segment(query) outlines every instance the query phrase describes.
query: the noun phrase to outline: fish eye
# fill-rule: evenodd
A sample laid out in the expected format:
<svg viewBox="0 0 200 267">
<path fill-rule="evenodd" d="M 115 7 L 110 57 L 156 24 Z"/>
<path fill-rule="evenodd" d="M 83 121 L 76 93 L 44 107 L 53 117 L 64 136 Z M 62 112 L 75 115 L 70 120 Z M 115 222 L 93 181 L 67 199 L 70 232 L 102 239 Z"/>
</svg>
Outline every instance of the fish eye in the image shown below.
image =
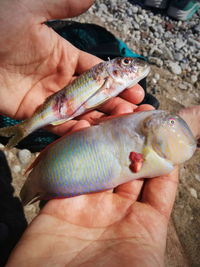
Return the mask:
<svg viewBox="0 0 200 267">
<path fill-rule="evenodd" d="M 175 119 L 174 118 L 170 118 L 168 119 L 168 123 L 170 126 L 174 126 L 175 124 Z"/>
<path fill-rule="evenodd" d="M 123 59 L 122 60 L 122 64 L 126 66 L 131 64 L 132 60 L 131 62 L 131 59 L 125 58 Z"/>
</svg>

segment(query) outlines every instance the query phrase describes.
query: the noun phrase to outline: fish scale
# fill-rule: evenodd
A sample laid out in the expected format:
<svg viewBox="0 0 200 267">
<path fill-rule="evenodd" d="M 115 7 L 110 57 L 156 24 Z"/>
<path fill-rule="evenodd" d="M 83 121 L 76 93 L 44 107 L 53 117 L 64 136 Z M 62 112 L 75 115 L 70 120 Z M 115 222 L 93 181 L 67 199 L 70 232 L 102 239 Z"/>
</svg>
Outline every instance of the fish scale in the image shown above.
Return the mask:
<svg viewBox="0 0 200 267">
<path fill-rule="evenodd" d="M 10 148 L 18 144 L 18 142 L 32 132 L 40 128 L 50 124 L 55 125 L 59 125 L 88 111 L 97 107 L 109 99 L 117 95 L 127 88 L 133 86 L 146 76 L 150 70 L 148 63 L 138 58 L 116 58 L 115 59 L 99 63 L 81 75 L 70 84 L 54 94 L 48 97 L 45 101 L 31 117 L 16 125 L 10 127 L 0 128 L 0 136 L 11 137 L 6 146 Z"/>
<path fill-rule="evenodd" d="M 159 110 L 155 110 L 120 116 L 106 121 L 102 121 L 97 125 L 67 135 L 48 147 L 40 155 L 33 165 L 30 173 L 21 191 L 20 195 L 24 204 L 28 203 L 34 199 L 50 199 L 58 197 L 70 197 L 109 189 L 138 178 L 150 178 L 166 174 L 173 170 L 175 164 L 179 164 L 190 158 L 193 154 L 196 148 L 196 142 L 189 128 L 180 117 Z M 143 158 L 142 166 L 134 172 L 130 165 L 136 162 L 129 156 L 133 152 Z"/>
</svg>

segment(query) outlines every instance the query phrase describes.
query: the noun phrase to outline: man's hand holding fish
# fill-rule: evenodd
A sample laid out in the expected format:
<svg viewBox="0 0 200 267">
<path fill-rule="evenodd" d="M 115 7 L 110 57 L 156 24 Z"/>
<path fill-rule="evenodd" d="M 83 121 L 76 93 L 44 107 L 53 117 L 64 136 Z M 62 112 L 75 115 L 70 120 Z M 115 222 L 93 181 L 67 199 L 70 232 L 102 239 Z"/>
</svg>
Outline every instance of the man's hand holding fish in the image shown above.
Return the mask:
<svg viewBox="0 0 200 267">
<path fill-rule="evenodd" d="M 167 232 L 167 226 L 175 198 L 178 180 L 178 172 L 176 167 L 171 174 L 145 180 L 139 179 L 118 186 L 113 190 L 108 190 L 103 192 L 79 196 L 71 198 L 50 200 L 28 227 L 10 257 L 7 266 L 109 266 L 146 266 L 150 267 L 163 266 Z M 34 113 L 41 114 L 37 112 L 48 97 L 68 85 L 77 77 L 95 65 L 101 62 L 101 60 L 78 49 L 59 36 L 43 22 L 50 20 L 76 16 L 87 10 L 94 0 L 48 0 L 38 1 L 22 0 L 18 1 L 4 0 L 0 3 L 0 16 L 1 20 L 0 27 L 0 113 L 18 119 L 26 119 L 32 117 Z M 90 126 L 95 120 L 104 116 L 115 115 L 137 111 L 154 109 L 149 105 L 137 107 L 144 97 L 144 90 L 137 84 L 125 90 L 119 95 L 98 106 L 98 110 L 92 109 L 93 99 L 89 97 L 89 112 L 57 126 L 49 126 L 51 130 L 60 135 Z M 62 112 L 63 102 L 57 97 L 58 101 L 53 102 Z M 118 76 L 118 69 L 111 69 L 111 77 Z M 122 60 L 120 66 L 130 64 L 130 61 Z M 105 83 L 95 78 L 97 82 L 103 86 Z M 101 93 L 105 91 L 99 91 L 99 103 L 101 103 Z M 62 117 L 57 117 L 58 124 L 62 121 Z M 20 140 L 16 139 L 10 146 L 14 145 Z M 42 113 L 46 119 L 49 113 Z M 165 134 L 164 128 L 159 128 Z M 43 126 L 40 122 L 37 126 Z"/>
</svg>

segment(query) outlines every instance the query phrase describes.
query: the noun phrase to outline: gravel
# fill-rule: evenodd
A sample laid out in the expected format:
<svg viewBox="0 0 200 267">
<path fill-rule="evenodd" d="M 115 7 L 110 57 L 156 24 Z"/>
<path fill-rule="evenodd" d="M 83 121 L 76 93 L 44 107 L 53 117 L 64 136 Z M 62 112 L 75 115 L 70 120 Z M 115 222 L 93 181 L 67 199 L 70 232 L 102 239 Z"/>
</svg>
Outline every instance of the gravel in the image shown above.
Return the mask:
<svg viewBox="0 0 200 267">
<path fill-rule="evenodd" d="M 108 22 L 110 27 L 111 27 L 118 32 L 126 32 L 125 42 L 133 47 L 134 45 L 136 51 L 145 56 L 150 56 L 149 59 L 151 63 L 161 67 L 167 67 L 174 74 L 181 75 L 183 70 L 186 71 L 186 76 L 194 84 L 194 76 L 198 78 L 200 68 L 199 64 L 200 54 L 199 50 L 200 46 L 200 41 L 199 37 L 200 27 L 199 20 L 200 10 L 188 21 L 177 21 L 172 19 L 165 15 L 159 13 L 155 14 L 149 9 L 145 9 L 134 2 L 139 3 L 143 1 L 99 0 L 89 9 L 89 13 L 100 17 L 106 23 Z"/>
<path fill-rule="evenodd" d="M 31 152 L 27 149 L 21 149 L 23 150 L 19 150 L 18 155 L 19 161 L 23 164 L 28 164 L 30 162 L 31 158 Z"/>
</svg>

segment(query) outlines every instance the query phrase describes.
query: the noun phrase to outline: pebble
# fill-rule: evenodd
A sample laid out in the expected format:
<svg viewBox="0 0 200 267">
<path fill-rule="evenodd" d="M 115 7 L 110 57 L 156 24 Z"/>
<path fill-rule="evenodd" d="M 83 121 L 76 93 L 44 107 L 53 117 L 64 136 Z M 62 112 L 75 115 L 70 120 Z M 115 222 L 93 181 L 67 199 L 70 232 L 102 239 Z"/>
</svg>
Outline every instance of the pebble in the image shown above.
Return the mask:
<svg viewBox="0 0 200 267">
<path fill-rule="evenodd" d="M 200 182 L 200 174 L 195 174 L 195 179 Z"/>
<path fill-rule="evenodd" d="M 178 52 L 176 53 L 174 53 L 174 59 L 177 61 L 182 61 L 184 57 L 182 53 Z"/>
<path fill-rule="evenodd" d="M 176 21 L 165 15 L 152 13 L 151 9 L 145 9 L 136 3 L 129 3 L 133 1 L 105 0 L 98 0 L 90 9 L 92 14 L 99 16 L 104 23 L 110 25 L 113 30 L 117 32 L 124 31 L 126 36 L 124 41 L 131 40 L 132 46 L 137 48 L 142 46 L 142 51 L 149 56 L 153 57 L 150 61 L 160 67 L 168 67 L 172 73 L 177 75 L 181 74 L 182 70 L 191 71 L 191 72 L 200 70 L 199 55 L 200 42 L 199 38 L 200 26 L 198 16 L 194 16 L 188 21 Z M 177 61 L 175 65 L 168 66 L 168 60 L 172 61 Z M 188 62 L 183 62 L 186 58 Z M 183 67 L 180 63 L 184 63 Z"/>
<path fill-rule="evenodd" d="M 186 42 L 185 42 L 181 39 L 177 39 L 175 45 L 176 50 L 180 50 L 184 45 L 185 47 Z"/>
<path fill-rule="evenodd" d="M 149 62 L 158 66 L 158 67 L 162 67 L 163 66 L 163 62 L 160 58 L 154 57 L 149 57 Z"/>
<path fill-rule="evenodd" d="M 154 78 L 152 78 L 152 83 L 155 84 L 157 83 L 157 80 Z"/>
<path fill-rule="evenodd" d="M 101 5 L 100 3 L 99 9 L 106 13 L 108 9 L 106 5 L 103 3 Z"/>
<path fill-rule="evenodd" d="M 15 156 L 12 151 L 8 151 L 7 156 L 7 157 L 9 160 L 13 160 L 15 157 Z"/>
<path fill-rule="evenodd" d="M 183 90 L 187 90 L 188 89 L 187 85 L 183 84 L 185 83 L 180 83 L 179 86 L 180 89 Z"/>
<path fill-rule="evenodd" d="M 197 199 L 198 198 L 197 193 L 197 191 L 193 188 L 188 189 L 190 190 L 190 192 L 191 196 Z"/>
<path fill-rule="evenodd" d="M 132 9 L 133 13 L 138 13 L 138 7 L 137 6 L 133 6 Z"/>
<path fill-rule="evenodd" d="M 133 21 L 132 24 L 134 28 L 134 29 L 139 30 L 140 28 L 140 27 L 137 22 Z"/>
<path fill-rule="evenodd" d="M 155 75 L 154 76 L 157 81 L 160 79 L 160 74 L 159 73 L 155 73 Z"/>
<path fill-rule="evenodd" d="M 194 39 L 190 38 L 188 41 L 189 44 L 192 45 L 196 46 L 199 50 L 200 47 L 200 42 L 199 42 Z"/>
<path fill-rule="evenodd" d="M 18 173 L 21 171 L 21 166 L 19 165 L 15 165 L 12 167 L 12 171 L 17 174 Z"/>
<path fill-rule="evenodd" d="M 198 78 L 197 75 L 191 75 L 191 79 L 192 83 L 193 83 L 197 82 Z"/>
<path fill-rule="evenodd" d="M 196 33 L 200 33 L 200 24 L 196 25 L 194 28 L 194 32 Z"/>
<path fill-rule="evenodd" d="M 4 145 L 0 143 L 0 149 L 3 149 L 5 146 Z"/>
<path fill-rule="evenodd" d="M 170 70 L 175 74 L 179 75 L 179 73 L 180 75 L 182 71 L 181 68 L 177 62 L 175 62 L 169 61 L 168 65 Z"/>
<path fill-rule="evenodd" d="M 162 49 L 162 51 L 164 58 L 172 60 L 174 59 L 173 55 L 169 48 L 164 45 L 163 45 L 161 49 Z"/>
<path fill-rule="evenodd" d="M 29 163 L 32 155 L 31 152 L 27 149 L 21 149 L 23 150 L 19 150 L 18 155 L 17 153 L 20 162 L 23 164 L 25 164 Z"/>
</svg>

